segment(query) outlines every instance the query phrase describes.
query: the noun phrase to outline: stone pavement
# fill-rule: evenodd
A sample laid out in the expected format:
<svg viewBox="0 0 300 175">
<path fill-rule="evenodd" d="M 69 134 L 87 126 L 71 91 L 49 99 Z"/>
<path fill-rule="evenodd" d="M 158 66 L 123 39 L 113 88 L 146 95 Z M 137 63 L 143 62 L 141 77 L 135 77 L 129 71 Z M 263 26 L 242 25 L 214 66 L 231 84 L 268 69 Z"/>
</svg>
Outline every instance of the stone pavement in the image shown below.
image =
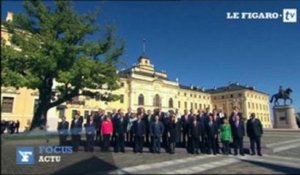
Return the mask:
<svg viewBox="0 0 300 175">
<path fill-rule="evenodd" d="M 262 157 L 246 155 L 247 156 L 227 156 L 219 155 L 215 156 L 211 155 L 201 155 L 196 157 L 182 159 L 150 164 L 136 166 L 124 168 L 115 171 L 111 171 L 108 173 L 115 174 L 155 174 L 188 174 L 203 173 L 207 174 L 212 173 L 240 173 L 253 173 L 257 174 L 262 173 L 300 173 L 300 159 L 292 158 L 288 158 L 277 156 L 265 155 Z M 261 171 L 262 167 L 266 170 Z M 247 166 L 244 165 L 250 164 Z M 241 166 L 244 166 L 242 169 Z"/>
<path fill-rule="evenodd" d="M 287 174 L 300 173 L 300 136 L 299 132 L 283 132 L 267 131 L 263 138 L 264 149 L 270 151 L 265 153 L 262 157 L 249 155 L 241 156 L 205 155 L 207 154 L 193 155 L 187 154 L 184 149 L 177 148 L 176 154 L 172 155 L 163 152 L 160 154 L 152 154 L 145 148 L 145 152 L 141 154 L 132 152 L 131 148 L 127 148 L 127 153 L 103 153 L 99 151 L 99 147 L 95 147 L 95 152 L 91 153 L 84 152 L 83 147 L 79 152 L 69 155 L 62 155 L 60 163 L 43 163 L 37 162 L 33 165 L 16 165 L 16 146 L 32 146 L 36 148 L 41 145 L 57 145 L 57 139 L 52 138 L 48 144 L 44 139 L 26 140 L 2 140 L 1 147 L 1 174 L 91 174 L 142 174 L 146 173 L 157 174 L 193 174 L 197 173 L 212 174 L 221 174 L 236 173 L 241 174 L 245 173 L 248 174 L 252 173 L 257 174 L 268 174 L 272 173 L 279 174 Z M 244 139 L 247 143 L 248 138 Z"/>
</svg>

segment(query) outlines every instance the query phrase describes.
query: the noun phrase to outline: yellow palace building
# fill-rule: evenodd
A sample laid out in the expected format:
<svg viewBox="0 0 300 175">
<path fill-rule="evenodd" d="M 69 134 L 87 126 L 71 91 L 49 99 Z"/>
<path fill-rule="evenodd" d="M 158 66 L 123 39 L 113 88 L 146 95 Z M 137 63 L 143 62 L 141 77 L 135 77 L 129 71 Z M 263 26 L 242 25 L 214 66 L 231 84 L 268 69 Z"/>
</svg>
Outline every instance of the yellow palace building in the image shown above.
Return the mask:
<svg viewBox="0 0 300 175">
<path fill-rule="evenodd" d="M 210 89 L 206 89 L 193 86 L 184 86 L 179 83 L 178 80 L 174 81 L 170 80 L 165 72 L 155 70 L 154 66 L 146 56 L 142 56 L 138 58 L 138 63 L 130 68 L 119 72 L 121 87 L 113 93 L 121 95 L 121 99 L 114 102 L 103 102 L 98 99 L 92 99 L 88 97 L 80 96 L 49 110 L 47 116 L 48 122 L 52 123 L 52 129 L 55 129 L 59 117 L 65 116 L 69 122 L 77 110 L 84 116 L 89 115 L 91 111 L 97 111 L 101 108 L 108 112 L 114 109 L 122 109 L 126 111 L 129 106 L 134 112 L 138 107 L 142 107 L 148 110 L 153 110 L 154 108 L 161 107 L 163 111 L 167 111 L 171 109 L 178 109 L 182 115 L 185 109 L 204 110 L 205 108 L 216 109 L 222 109 L 228 116 L 231 112 L 233 107 L 236 105 L 247 119 L 253 111 L 262 122 L 264 128 L 271 128 L 269 98 L 268 94 L 257 90 L 253 87 L 243 86 L 236 83 L 231 83 L 227 86 Z M 20 120 L 20 132 L 30 126 L 31 121 L 38 99 L 37 91 L 31 90 L 25 88 L 1 87 L 1 118 L 5 120 Z M 9 35 L 1 25 L 1 39 L 7 42 L 9 41 Z"/>
</svg>

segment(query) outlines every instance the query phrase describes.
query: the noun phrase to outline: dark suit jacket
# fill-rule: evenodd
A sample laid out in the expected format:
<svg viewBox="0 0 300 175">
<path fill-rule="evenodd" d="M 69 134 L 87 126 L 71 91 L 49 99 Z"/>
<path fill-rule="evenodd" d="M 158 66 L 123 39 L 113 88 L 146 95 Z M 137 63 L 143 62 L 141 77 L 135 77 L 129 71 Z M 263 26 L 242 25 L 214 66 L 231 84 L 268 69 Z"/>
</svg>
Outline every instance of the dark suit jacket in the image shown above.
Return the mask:
<svg viewBox="0 0 300 175">
<path fill-rule="evenodd" d="M 189 136 L 195 138 L 199 138 L 201 135 L 201 129 L 202 131 L 200 123 L 198 121 L 196 124 L 196 127 L 192 122 L 189 128 Z"/>
<path fill-rule="evenodd" d="M 116 132 L 117 134 L 121 135 L 126 133 L 127 131 L 128 119 L 127 121 L 124 117 L 122 121 L 121 120 L 121 119 L 116 120 L 115 124 Z"/>
<path fill-rule="evenodd" d="M 242 120 L 240 120 L 239 123 L 238 127 L 237 127 L 235 122 L 234 122 L 231 124 L 232 134 L 234 138 L 243 138 L 241 137 L 245 136 L 245 130 L 244 121 Z"/>
<path fill-rule="evenodd" d="M 139 123 L 137 119 L 135 122 L 134 120 L 133 127 L 133 133 L 137 136 L 144 136 L 146 130 L 145 123 L 142 119 Z"/>
<path fill-rule="evenodd" d="M 261 136 L 263 133 L 263 127 L 259 119 L 255 118 L 253 122 L 252 119 L 248 119 L 247 124 L 247 133 L 248 137 L 252 138 L 257 137 L 261 137 Z"/>
<path fill-rule="evenodd" d="M 59 122 L 57 129 L 58 130 L 60 135 L 67 135 L 68 133 L 69 125 L 70 124 L 66 121 L 62 122 Z"/>
<path fill-rule="evenodd" d="M 209 138 L 214 138 L 214 137 L 218 132 L 217 126 L 216 122 L 212 122 L 212 123 L 210 126 L 208 121 L 206 124 L 205 122 L 205 127 L 206 125 L 205 130 L 206 135 L 205 133 L 205 135 Z"/>
<path fill-rule="evenodd" d="M 96 123 L 95 122 L 91 123 L 89 121 L 85 124 L 86 134 L 92 135 L 95 134 L 96 130 Z"/>
<path fill-rule="evenodd" d="M 99 131 L 101 127 L 100 128 L 102 120 L 100 115 L 95 115 L 93 119 L 93 120 L 95 124 L 96 130 Z"/>
<path fill-rule="evenodd" d="M 160 120 L 158 123 L 154 122 L 151 122 L 150 129 L 150 135 L 155 137 L 159 137 L 162 136 L 163 133 L 165 128 L 164 127 L 164 126 Z"/>
<path fill-rule="evenodd" d="M 170 135 L 169 139 L 171 143 L 172 142 L 179 142 L 180 138 L 180 122 L 174 122 L 176 123 L 170 122 L 170 124 L 168 126 L 167 131 Z"/>
<path fill-rule="evenodd" d="M 188 129 L 192 119 L 191 120 L 191 115 L 188 115 L 187 119 L 186 120 L 185 115 L 182 115 L 181 118 L 181 125 L 183 129 L 183 130 L 188 131 Z"/>
<path fill-rule="evenodd" d="M 79 135 L 79 134 L 82 130 L 82 120 L 80 119 L 77 120 L 77 122 L 75 122 L 75 119 L 73 119 L 71 125 L 71 131 L 72 135 Z"/>
</svg>

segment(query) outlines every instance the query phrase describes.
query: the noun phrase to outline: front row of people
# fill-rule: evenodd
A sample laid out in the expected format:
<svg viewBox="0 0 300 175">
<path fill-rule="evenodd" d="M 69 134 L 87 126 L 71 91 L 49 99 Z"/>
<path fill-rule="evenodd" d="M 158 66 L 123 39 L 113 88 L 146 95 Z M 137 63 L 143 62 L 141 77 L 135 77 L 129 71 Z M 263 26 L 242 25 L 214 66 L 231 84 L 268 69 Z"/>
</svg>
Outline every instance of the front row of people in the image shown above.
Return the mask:
<svg viewBox="0 0 300 175">
<path fill-rule="evenodd" d="M 241 118 L 241 114 L 234 111 L 230 118 L 224 117 L 218 120 L 216 120 L 214 113 L 209 113 L 197 116 L 188 117 L 188 123 L 183 123 L 184 115 L 178 120 L 174 114 L 162 119 L 160 114 L 156 114 L 152 115 L 150 122 L 146 123 L 144 119 L 144 115 L 137 114 L 137 118 L 133 120 L 121 115 L 111 119 L 110 115 L 105 115 L 104 114 L 99 127 L 99 124 L 93 115 L 89 116 L 85 125 L 86 141 L 86 151 L 93 151 L 96 135 L 96 143 L 101 142 L 102 151 L 108 151 L 112 141 L 115 152 L 125 152 L 125 142 L 131 142 L 126 135 L 128 132 L 128 126 L 132 125 L 130 131 L 132 132 L 133 140 L 133 151 L 141 153 L 143 152 L 144 142 L 144 137 L 147 133 L 146 130 L 148 129 L 151 141 L 149 144 L 150 151 L 154 153 L 160 153 L 161 143 L 162 138 L 164 148 L 171 154 L 175 153 L 175 148 L 184 133 L 187 135 L 188 140 L 187 144 L 183 143 L 189 153 L 196 154 L 202 153 L 215 154 L 219 153 L 219 135 L 223 146 L 222 150 L 225 155 L 230 154 L 230 141 L 233 139 L 234 155 L 237 155 L 239 149 L 239 155 L 244 155 L 243 138 L 245 135 L 245 129 L 244 122 Z M 252 155 L 256 154 L 254 147 L 256 143 L 257 152 L 261 157 L 260 139 L 263 132 L 261 122 L 255 118 L 255 114 L 251 114 L 250 118 L 247 122 L 247 133 L 250 139 L 250 146 Z M 83 118 L 77 113 L 72 121 L 70 128 L 73 151 L 77 152 L 80 144 Z M 64 117 L 58 126 L 60 144 L 66 146 L 69 124 Z M 164 140 L 164 135 L 167 138 Z"/>
</svg>

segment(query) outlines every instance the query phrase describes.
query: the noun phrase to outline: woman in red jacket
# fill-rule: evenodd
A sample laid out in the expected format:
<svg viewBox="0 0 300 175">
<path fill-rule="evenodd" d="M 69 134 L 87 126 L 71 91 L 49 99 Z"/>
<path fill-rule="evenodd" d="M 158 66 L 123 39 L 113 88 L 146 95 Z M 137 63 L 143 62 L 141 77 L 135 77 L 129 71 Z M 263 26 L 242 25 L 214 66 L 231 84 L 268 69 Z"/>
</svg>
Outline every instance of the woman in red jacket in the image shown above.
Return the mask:
<svg viewBox="0 0 300 175">
<path fill-rule="evenodd" d="M 112 136 L 113 130 L 113 125 L 111 120 L 109 116 L 105 116 L 103 121 L 102 122 L 100 134 L 102 135 L 103 141 L 102 151 L 106 152 L 109 151 L 110 137 Z"/>
</svg>

